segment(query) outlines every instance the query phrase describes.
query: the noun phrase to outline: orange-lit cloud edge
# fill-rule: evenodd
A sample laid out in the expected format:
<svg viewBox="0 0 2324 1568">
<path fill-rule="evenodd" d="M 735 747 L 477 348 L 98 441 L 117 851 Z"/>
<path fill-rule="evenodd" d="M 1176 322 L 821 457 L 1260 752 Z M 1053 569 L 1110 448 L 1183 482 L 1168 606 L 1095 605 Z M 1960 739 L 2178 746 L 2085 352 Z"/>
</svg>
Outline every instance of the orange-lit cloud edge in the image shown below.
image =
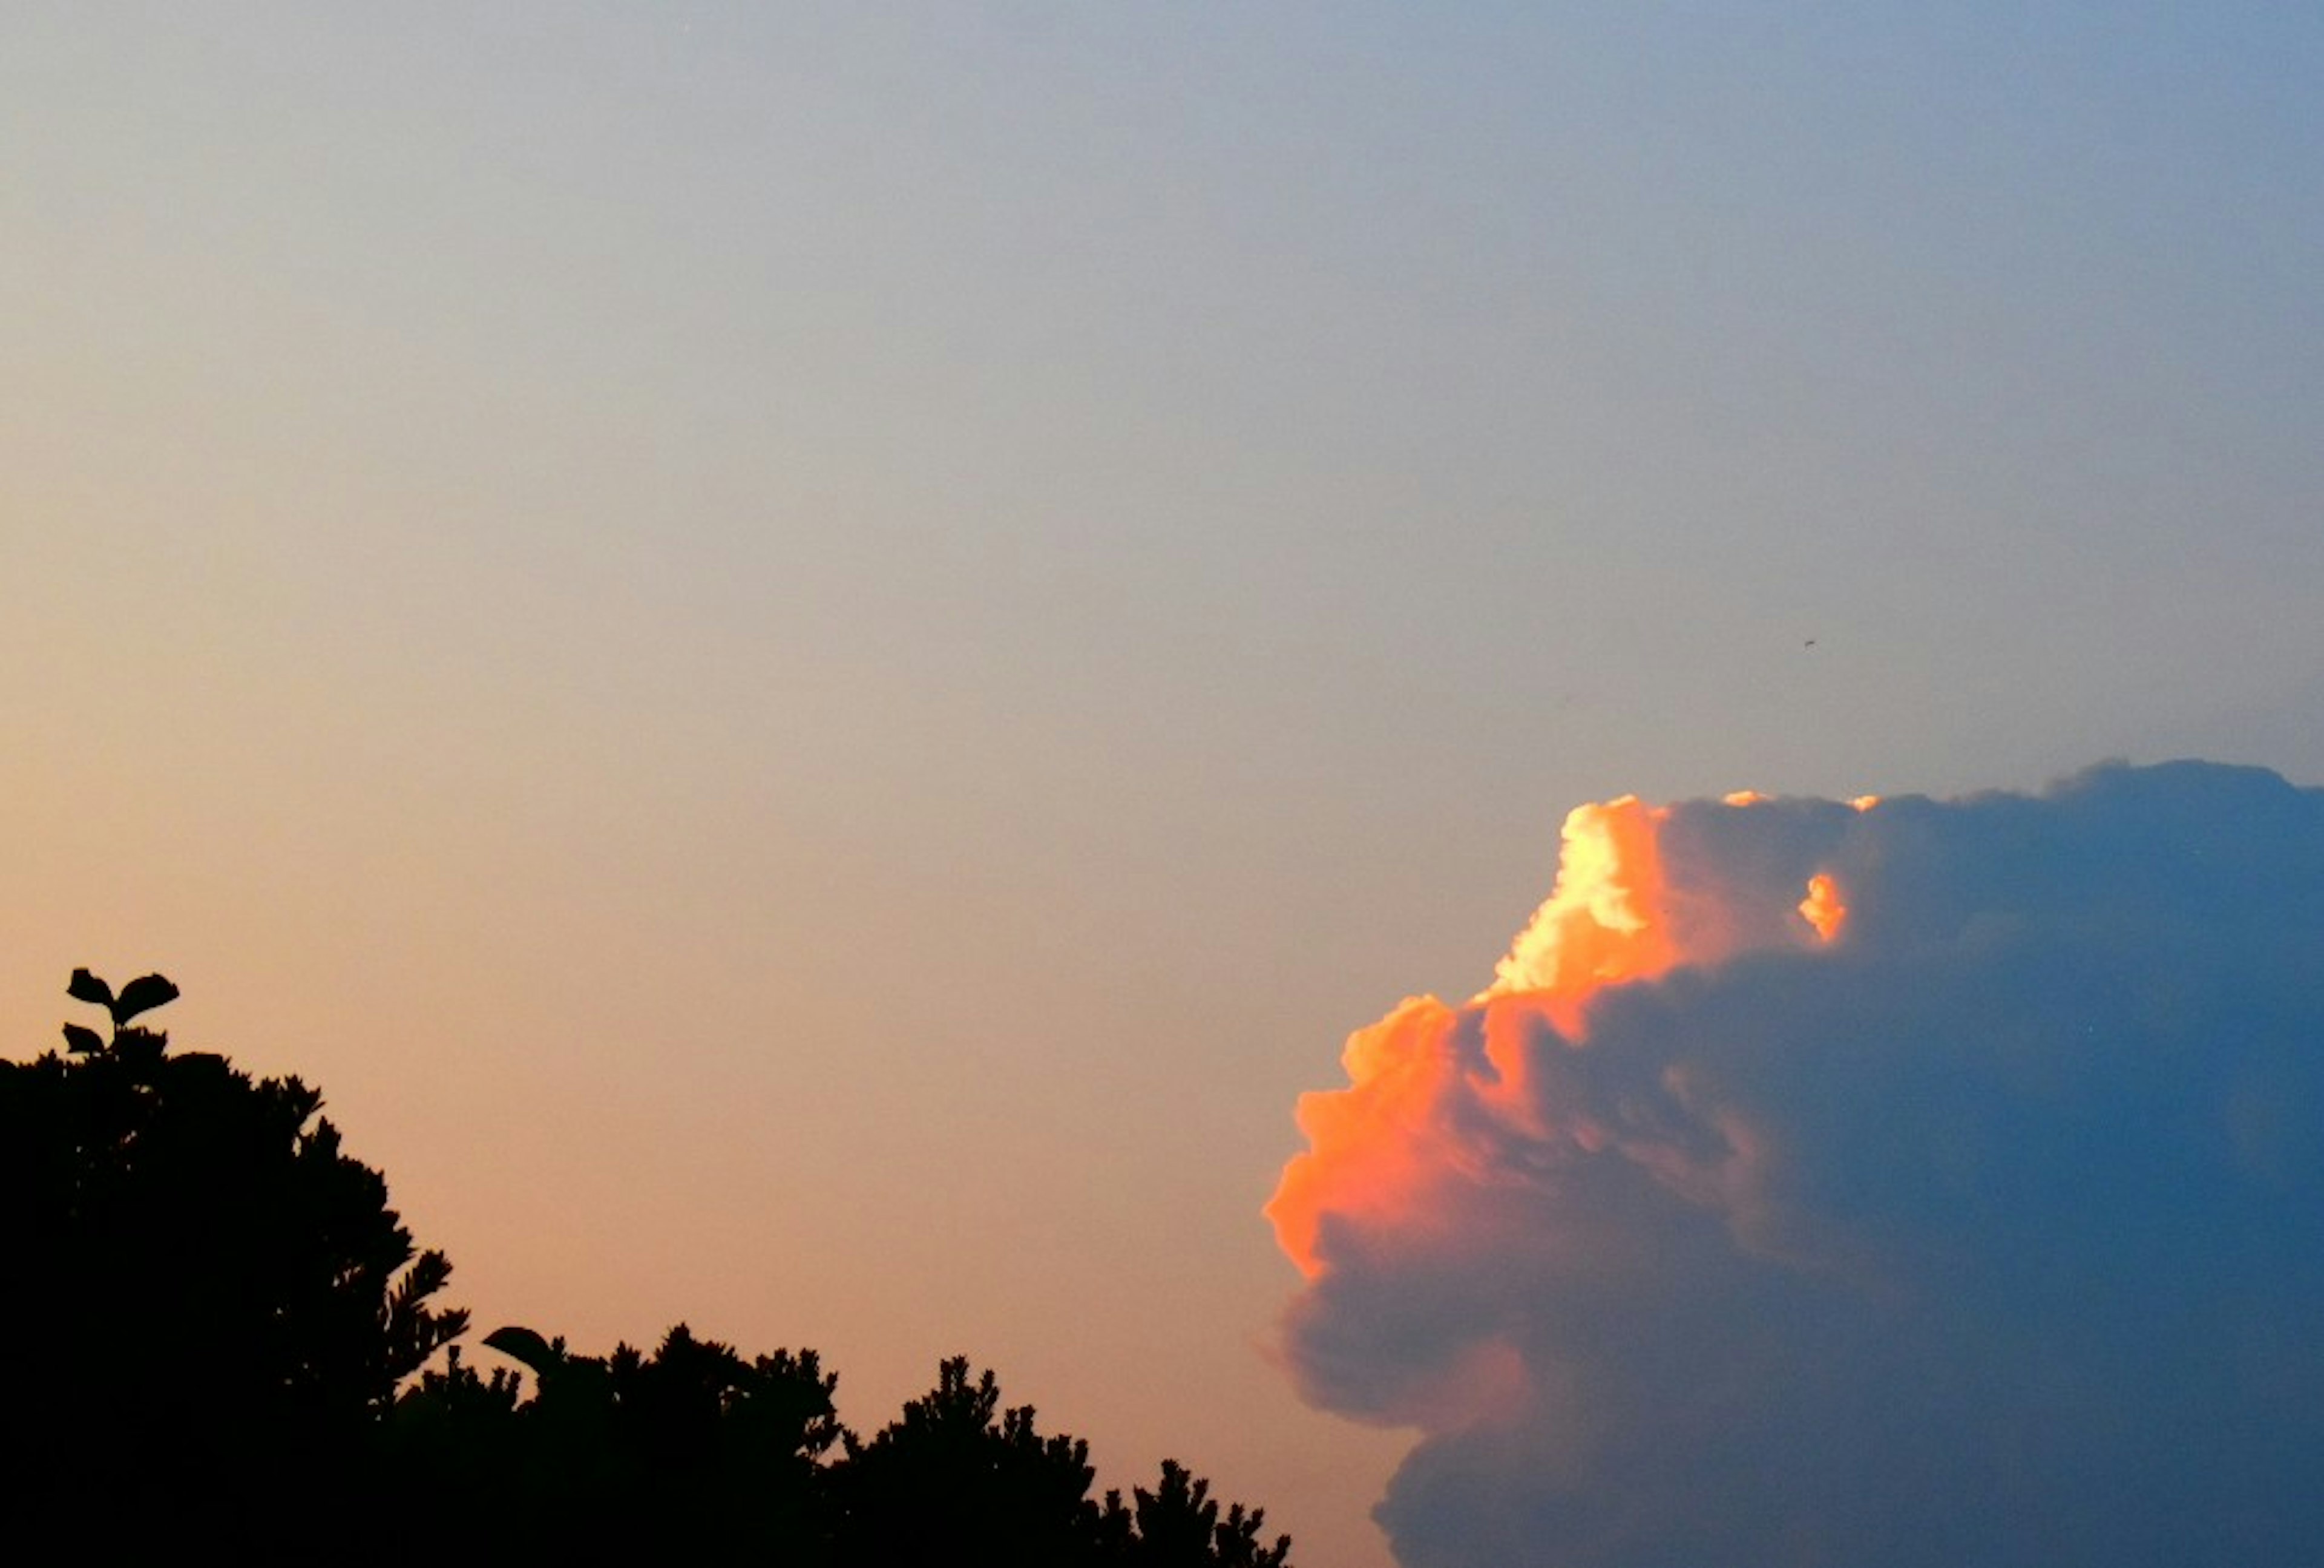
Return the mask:
<svg viewBox="0 0 2324 1568">
<path fill-rule="evenodd" d="M 1674 809 L 1628 797 L 1576 807 L 1564 819 L 1554 887 L 1497 964 L 1493 982 L 1458 1007 L 1428 994 L 1408 998 L 1374 1024 L 1351 1033 L 1342 1054 L 1348 1086 L 1302 1095 L 1296 1119 L 1310 1147 L 1289 1161 L 1265 1211 L 1282 1251 L 1312 1280 L 1328 1267 L 1319 1240 L 1328 1215 L 1363 1224 L 1398 1223 L 1425 1213 L 1427 1188 L 1443 1173 L 1464 1167 L 1459 1133 L 1435 1113 L 1450 1080 L 1457 1077 L 1464 1103 L 1481 1109 L 1517 1134 L 1539 1136 L 1540 1109 L 1527 1077 L 1527 1042 L 1545 1025 L 1571 1049 L 1587 1049 L 1591 1002 L 1606 991 L 1782 943 L 1807 951 L 1840 944 L 1849 918 L 1846 891 L 1831 867 L 1815 869 L 1775 921 L 1765 912 L 1717 907 L 1738 898 L 1738 890 L 1681 889 L 1667 872 L 1665 839 Z M 1690 811 L 1749 811 L 1770 804 L 1768 798 L 1746 790 L 1689 807 Z M 1454 1047 L 1456 1025 L 1472 1022 L 1482 1039 L 1481 1061 Z M 1876 796 L 1848 802 L 1859 815 L 1878 806 Z"/>
</svg>

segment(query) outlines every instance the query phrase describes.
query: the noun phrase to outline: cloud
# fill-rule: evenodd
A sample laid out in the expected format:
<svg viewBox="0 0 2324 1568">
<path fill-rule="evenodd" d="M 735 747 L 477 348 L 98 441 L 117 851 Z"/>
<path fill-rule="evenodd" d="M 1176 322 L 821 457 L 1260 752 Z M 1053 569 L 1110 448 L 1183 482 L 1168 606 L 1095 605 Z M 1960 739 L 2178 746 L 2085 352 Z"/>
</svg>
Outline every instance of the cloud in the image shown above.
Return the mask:
<svg viewBox="0 0 2324 1568">
<path fill-rule="evenodd" d="M 2038 797 L 1603 804 L 1569 817 L 1559 883 L 1485 991 L 1462 1004 L 1416 997 L 1347 1044 L 1348 1087 L 1302 1099 L 1309 1149 L 1290 1163 L 1268 1215 L 1306 1281 L 1285 1316 L 1286 1362 L 1313 1404 L 1423 1431 L 1378 1513 L 1409 1568 L 2158 1564 L 2309 1563 L 2324 1535 L 2324 796 L 2261 770 L 2190 763 L 2094 769 Z"/>
</svg>

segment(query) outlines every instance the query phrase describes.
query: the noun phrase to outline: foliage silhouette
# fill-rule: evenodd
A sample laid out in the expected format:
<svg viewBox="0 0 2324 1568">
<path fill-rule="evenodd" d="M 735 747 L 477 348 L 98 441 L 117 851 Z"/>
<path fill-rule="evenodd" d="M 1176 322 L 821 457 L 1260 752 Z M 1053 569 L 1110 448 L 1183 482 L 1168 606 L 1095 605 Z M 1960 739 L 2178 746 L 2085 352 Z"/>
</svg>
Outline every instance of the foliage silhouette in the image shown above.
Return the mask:
<svg viewBox="0 0 2324 1568">
<path fill-rule="evenodd" d="M 1280 1536 L 1272 1545 L 1261 1544 L 1265 1510 L 1231 1503 L 1222 1518 L 1219 1505 L 1208 1498 L 1209 1483 L 1169 1460 L 1163 1461 L 1160 1484 L 1154 1492 L 1134 1488 L 1135 1506 L 1125 1508 L 1117 1491 L 1106 1498 L 1106 1523 L 1120 1562 L 1139 1568 L 1286 1568 L 1290 1540 Z"/>
<path fill-rule="evenodd" d="M 1103 1541 L 1102 1510 L 1086 1496 L 1094 1476 L 1084 1441 L 1039 1435 L 1030 1406 L 1001 1412 L 997 1381 L 990 1370 L 972 1382 L 965 1357 L 943 1361 L 936 1388 L 907 1405 L 898 1420 L 866 1442 L 848 1438 L 845 1460 L 833 1478 L 845 1526 L 843 1563 L 915 1568 L 924 1564 L 1018 1564 L 1038 1568 L 1096 1561 Z"/>
<path fill-rule="evenodd" d="M 936 1386 L 866 1441 L 842 1427 L 832 1402 L 837 1381 L 809 1349 L 745 1358 L 678 1324 L 650 1356 L 625 1345 L 590 1358 L 525 1327 L 496 1329 L 484 1342 L 521 1367 L 480 1375 L 455 1345 L 467 1314 L 430 1305 L 451 1275 L 442 1253 L 416 1250 L 377 1172 L 344 1153 L 318 1093 L 293 1077 L 254 1079 L 211 1053 L 170 1053 L 166 1036 L 131 1021 L 179 995 L 160 974 L 114 989 L 83 968 L 67 993 L 107 1010 L 111 1035 L 66 1023 L 67 1053 L 0 1064 L 0 1499 L 18 1539 L 66 1541 L 95 1561 L 141 1561 L 202 1545 L 256 1563 L 468 1561 L 567 1563 L 732 1561 L 813 1568 L 1287 1568 L 1288 1538 L 1261 1544 L 1262 1512 L 1211 1501 L 1207 1483 L 1166 1460 L 1157 1489 L 1094 1498 L 1087 1443 L 1038 1431 L 1031 1407 L 1003 1408 L 995 1375 L 958 1358 L 942 1362 Z"/>
<path fill-rule="evenodd" d="M 650 1358 L 624 1344 L 604 1358 L 580 1357 L 528 1330 L 499 1330 L 486 1341 L 533 1371 L 535 1395 L 522 1399 L 521 1375 L 499 1370 L 487 1381 L 452 1352 L 445 1370 L 426 1372 L 398 1402 L 386 1425 L 384 1454 L 400 1495 L 428 1496 L 428 1534 L 448 1534 L 497 1558 L 542 1561 L 684 1559 L 715 1555 L 766 1562 L 821 1563 L 827 1555 L 819 1460 L 843 1435 L 831 1401 L 836 1376 L 824 1373 L 814 1351 L 780 1351 L 747 1361 L 726 1344 L 696 1339 L 683 1324 L 671 1329 Z"/>
<path fill-rule="evenodd" d="M 169 1054 L 166 1036 L 128 1021 L 177 995 L 158 974 L 134 981 L 119 994 L 81 969 L 68 992 L 109 1010 L 111 1038 L 67 1024 L 69 1055 L 0 1064 L 0 1250 L 8 1276 L 0 1293 L 0 1480 L 22 1509 L 65 1517 L 85 1509 L 121 1532 L 194 1523 L 258 1554 L 283 1549 L 312 1515 L 342 1505 L 367 1435 L 405 1378 L 466 1326 L 465 1314 L 429 1306 L 451 1272 L 442 1253 L 416 1251 L 378 1173 L 346 1154 L 317 1093 L 295 1078 L 254 1080 L 212 1053 Z"/>
<path fill-rule="evenodd" d="M 1157 1490 L 1135 1489 L 1133 1505 L 1110 1490 L 1100 1504 L 1087 1495 L 1094 1475 L 1084 1440 L 1038 1433 L 1033 1407 L 1002 1409 L 996 1378 L 989 1369 L 973 1379 L 965 1357 L 943 1361 L 936 1388 L 906 1406 L 899 1419 L 865 1443 L 847 1435 L 845 1458 L 832 1471 L 841 1521 L 839 1562 L 846 1568 L 1102 1564 L 1122 1568 L 1286 1568 L 1290 1540 L 1260 1545 L 1264 1512 L 1233 1505 L 1222 1520 L 1205 1482 L 1167 1460 Z"/>
</svg>

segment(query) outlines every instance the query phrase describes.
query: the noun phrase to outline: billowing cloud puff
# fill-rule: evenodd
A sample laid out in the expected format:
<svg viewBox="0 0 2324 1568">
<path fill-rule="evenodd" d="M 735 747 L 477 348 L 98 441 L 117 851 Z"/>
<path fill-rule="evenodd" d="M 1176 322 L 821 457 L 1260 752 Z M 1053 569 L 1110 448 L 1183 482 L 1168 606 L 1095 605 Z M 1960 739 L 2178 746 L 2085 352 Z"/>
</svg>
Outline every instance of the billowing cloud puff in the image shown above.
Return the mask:
<svg viewBox="0 0 2324 1568">
<path fill-rule="evenodd" d="M 1424 1432 L 1378 1514 L 1409 1568 L 1702 1568 L 2276 1564 L 2324 1560 L 2324 796 L 2259 770 L 2193 763 L 2095 769 L 2041 796 L 1587 806 L 1569 818 L 1559 884 L 1484 992 L 1461 1005 L 1414 998 L 1347 1044 L 1348 1088 L 1304 1097 L 1299 1120 L 1312 1147 L 1288 1166 L 1268 1215 L 1306 1280 L 1285 1319 L 1286 1362 L 1314 1404 Z"/>
</svg>

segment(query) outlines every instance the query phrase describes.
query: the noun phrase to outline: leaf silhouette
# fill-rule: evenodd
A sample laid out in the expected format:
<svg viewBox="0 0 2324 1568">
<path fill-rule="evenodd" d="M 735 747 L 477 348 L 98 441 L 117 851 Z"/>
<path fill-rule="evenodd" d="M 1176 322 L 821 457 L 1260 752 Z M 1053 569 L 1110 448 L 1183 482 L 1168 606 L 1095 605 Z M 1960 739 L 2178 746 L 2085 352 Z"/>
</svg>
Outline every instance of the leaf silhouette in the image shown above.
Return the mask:
<svg viewBox="0 0 2324 1568">
<path fill-rule="evenodd" d="M 159 973 L 152 973 L 128 982 L 109 1007 L 115 1025 L 123 1024 L 142 1013 L 173 1001 L 181 993 L 176 985 Z"/>
<path fill-rule="evenodd" d="M 114 1004 L 114 994 L 106 982 L 93 975 L 88 969 L 82 967 L 74 970 L 68 987 L 68 994 L 74 999 L 111 1008 Z"/>
<path fill-rule="evenodd" d="M 103 1039 L 95 1030 L 67 1022 L 62 1026 L 69 1052 L 78 1055 L 100 1053 L 103 1048 Z"/>
<path fill-rule="evenodd" d="M 554 1370 L 566 1359 L 537 1332 L 521 1326 L 510 1325 L 496 1329 L 485 1337 L 484 1343 L 528 1367 L 538 1376 Z"/>
</svg>

